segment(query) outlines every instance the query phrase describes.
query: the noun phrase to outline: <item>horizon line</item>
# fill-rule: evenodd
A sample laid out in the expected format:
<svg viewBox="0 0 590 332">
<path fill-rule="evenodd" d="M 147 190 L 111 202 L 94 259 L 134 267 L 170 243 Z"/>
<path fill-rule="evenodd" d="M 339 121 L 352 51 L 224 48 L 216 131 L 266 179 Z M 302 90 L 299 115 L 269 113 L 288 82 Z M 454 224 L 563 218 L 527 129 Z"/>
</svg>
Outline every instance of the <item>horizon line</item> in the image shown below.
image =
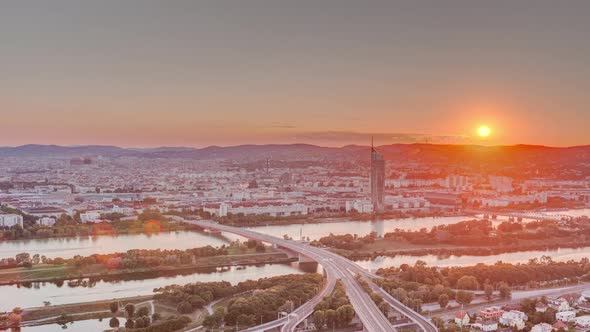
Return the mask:
<svg viewBox="0 0 590 332">
<path fill-rule="evenodd" d="M 301 145 L 325 148 L 336 148 L 336 149 L 354 146 L 371 148 L 371 145 L 355 144 L 350 144 L 338 146 L 333 146 L 305 143 L 271 143 L 255 144 L 223 145 L 210 145 L 201 147 L 189 146 L 168 146 L 164 145 L 156 146 L 149 146 L 145 147 L 103 144 L 90 144 L 72 145 L 50 144 L 28 143 L 14 146 L 0 146 L 0 149 L 12 148 L 13 149 L 21 148 L 30 146 L 49 147 L 75 148 L 94 147 L 108 147 L 124 149 L 137 149 L 141 150 L 154 149 L 189 149 L 198 150 L 210 148 L 230 148 L 250 146 L 288 146 Z M 508 144 L 497 144 L 493 145 L 477 144 L 446 143 L 412 142 L 406 143 L 396 143 L 376 145 L 375 147 L 391 146 L 398 145 L 419 145 L 442 146 L 465 146 L 491 148 L 524 146 L 533 147 L 556 148 L 571 148 L 590 147 L 590 143 L 586 144 L 561 146 L 555 145 L 531 144 L 526 143 Z"/>
</svg>

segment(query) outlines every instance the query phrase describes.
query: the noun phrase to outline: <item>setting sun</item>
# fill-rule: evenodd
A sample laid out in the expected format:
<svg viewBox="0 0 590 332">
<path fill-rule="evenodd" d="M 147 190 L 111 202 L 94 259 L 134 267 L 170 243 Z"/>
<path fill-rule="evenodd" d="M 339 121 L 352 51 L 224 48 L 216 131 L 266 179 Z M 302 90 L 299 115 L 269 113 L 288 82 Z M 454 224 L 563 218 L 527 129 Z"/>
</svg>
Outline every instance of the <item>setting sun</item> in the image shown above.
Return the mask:
<svg viewBox="0 0 590 332">
<path fill-rule="evenodd" d="M 491 130 L 488 126 L 484 125 L 481 125 L 477 130 L 477 132 L 478 136 L 483 137 L 487 137 L 491 134 Z"/>
</svg>

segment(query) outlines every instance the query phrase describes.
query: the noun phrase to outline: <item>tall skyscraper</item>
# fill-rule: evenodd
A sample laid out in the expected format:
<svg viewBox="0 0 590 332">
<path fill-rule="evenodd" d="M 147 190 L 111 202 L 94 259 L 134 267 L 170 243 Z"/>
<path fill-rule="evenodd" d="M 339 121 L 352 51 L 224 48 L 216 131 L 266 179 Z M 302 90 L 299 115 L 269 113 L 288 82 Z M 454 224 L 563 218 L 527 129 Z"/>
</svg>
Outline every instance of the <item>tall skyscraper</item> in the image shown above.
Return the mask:
<svg viewBox="0 0 590 332">
<path fill-rule="evenodd" d="M 374 147 L 372 139 L 371 148 L 371 156 L 370 175 L 371 195 L 371 199 L 374 207 L 374 211 L 378 212 L 383 211 L 384 207 L 384 195 L 385 173 L 385 162 L 383 159 L 382 155 L 379 154 Z"/>
</svg>

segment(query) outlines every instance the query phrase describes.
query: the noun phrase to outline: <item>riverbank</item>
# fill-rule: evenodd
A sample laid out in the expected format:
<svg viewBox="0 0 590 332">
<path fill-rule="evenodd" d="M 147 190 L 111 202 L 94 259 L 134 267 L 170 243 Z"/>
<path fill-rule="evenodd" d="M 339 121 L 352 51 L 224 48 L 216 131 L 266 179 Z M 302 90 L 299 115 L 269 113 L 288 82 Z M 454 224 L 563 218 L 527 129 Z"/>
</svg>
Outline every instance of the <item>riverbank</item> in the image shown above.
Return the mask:
<svg viewBox="0 0 590 332">
<path fill-rule="evenodd" d="M 405 241 L 390 239 L 378 239 L 373 243 L 363 245 L 359 250 L 348 250 L 331 248 L 330 250 L 351 260 L 372 260 L 378 257 L 417 256 L 435 255 L 443 257 L 454 256 L 485 256 L 526 251 L 541 250 L 554 250 L 562 248 L 579 248 L 590 247 L 590 241 L 578 242 L 565 242 L 557 240 L 540 243 L 533 241 L 522 241 L 522 244 L 511 246 L 499 246 L 495 247 L 485 246 L 461 246 L 445 244 L 429 245 L 415 244 Z"/>
<path fill-rule="evenodd" d="M 158 273 L 172 275 L 176 272 L 183 273 L 198 269 L 250 265 L 265 264 L 288 263 L 297 261 L 297 257 L 290 257 L 283 251 L 268 249 L 273 251 L 262 253 L 254 253 L 236 254 L 224 256 L 205 257 L 196 259 L 194 263 L 181 265 L 169 266 L 160 266 L 152 268 L 123 269 L 119 270 L 111 270 L 101 264 L 97 264 L 87 267 L 82 270 L 72 266 L 53 266 L 41 265 L 30 268 L 17 268 L 0 271 L 0 285 L 6 285 L 21 284 L 39 282 L 61 282 L 69 280 L 90 279 L 107 279 L 111 280 L 121 277 L 143 274 Z"/>
</svg>

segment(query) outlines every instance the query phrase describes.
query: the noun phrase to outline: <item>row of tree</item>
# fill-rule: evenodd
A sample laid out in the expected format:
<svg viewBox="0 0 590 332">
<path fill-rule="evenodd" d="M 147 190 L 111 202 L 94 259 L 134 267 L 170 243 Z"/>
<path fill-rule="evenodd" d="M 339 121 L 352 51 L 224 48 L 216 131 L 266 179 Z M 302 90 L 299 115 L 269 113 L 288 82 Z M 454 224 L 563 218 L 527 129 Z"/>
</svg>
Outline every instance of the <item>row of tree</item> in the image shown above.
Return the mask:
<svg viewBox="0 0 590 332">
<path fill-rule="evenodd" d="M 52 258 L 48 258 L 43 255 L 36 254 L 32 256 L 28 253 L 19 253 L 13 258 L 5 258 L 0 260 L 0 269 L 21 266 L 29 267 L 38 264 L 67 265 L 79 268 L 100 264 L 110 269 L 123 269 L 150 268 L 162 266 L 173 266 L 181 264 L 191 264 L 195 259 L 205 257 L 223 256 L 228 255 L 228 247 L 224 245 L 217 248 L 210 246 L 180 250 L 168 250 L 156 249 L 152 250 L 144 249 L 134 249 L 123 253 L 101 254 L 95 254 L 88 256 L 83 256 L 77 255 L 71 258 L 65 259 L 60 257 Z M 265 246 L 259 247 L 258 243 L 253 244 L 258 251 L 265 251 Z"/>
<path fill-rule="evenodd" d="M 318 240 L 313 241 L 311 244 L 315 246 L 325 246 L 333 248 L 349 250 L 354 250 L 362 248 L 365 245 L 374 243 L 378 233 L 372 232 L 364 237 L 360 237 L 355 234 L 335 235 L 331 233 L 329 236 L 323 237 Z"/>
<path fill-rule="evenodd" d="M 579 278 L 590 273 L 590 261 L 587 257 L 577 261 L 557 262 L 546 256 L 540 260 L 533 259 L 526 263 L 513 264 L 500 262 L 490 265 L 481 263 L 473 266 L 463 266 L 446 267 L 441 269 L 434 267 L 428 267 L 425 262 L 418 260 L 413 267 L 405 263 L 398 267 L 380 269 L 377 273 L 385 277 L 402 281 L 419 283 L 433 286 L 439 284 L 450 287 L 471 290 L 480 290 L 482 285 L 490 284 L 497 285 L 504 282 L 511 286 L 528 284 L 532 281 L 547 281 L 568 278 Z"/>
</svg>

